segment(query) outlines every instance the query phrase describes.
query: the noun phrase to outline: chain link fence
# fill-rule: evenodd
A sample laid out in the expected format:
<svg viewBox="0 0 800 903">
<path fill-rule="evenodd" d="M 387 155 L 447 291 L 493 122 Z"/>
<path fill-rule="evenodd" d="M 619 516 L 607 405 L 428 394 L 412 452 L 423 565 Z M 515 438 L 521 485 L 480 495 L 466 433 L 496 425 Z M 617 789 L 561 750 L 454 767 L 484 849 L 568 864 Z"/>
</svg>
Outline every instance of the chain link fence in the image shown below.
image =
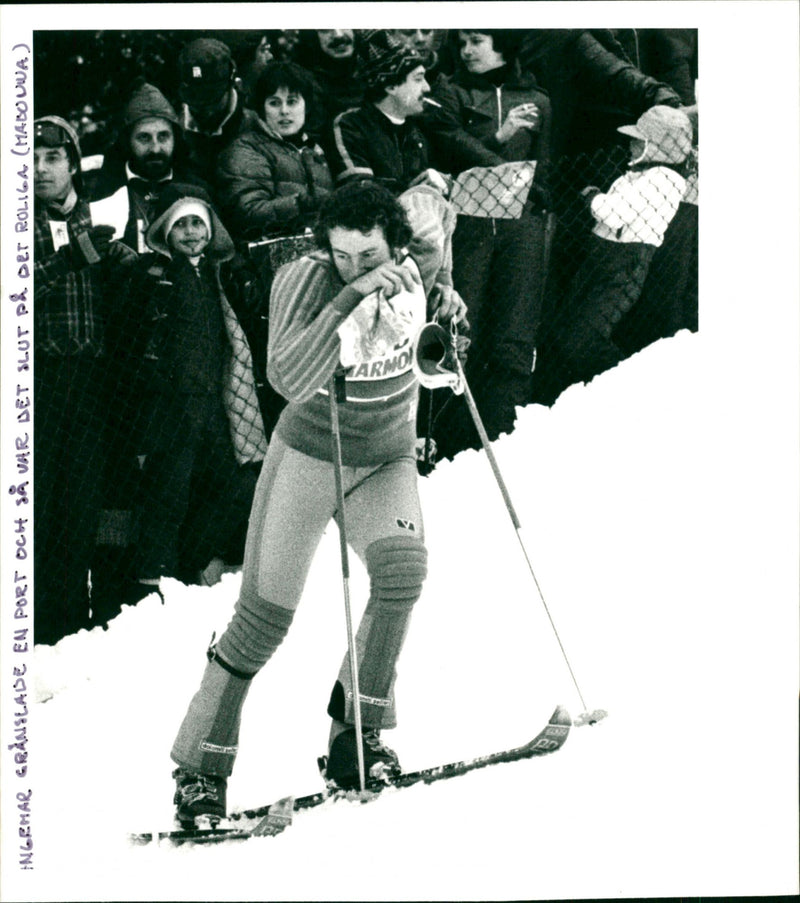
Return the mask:
<svg viewBox="0 0 800 903">
<path fill-rule="evenodd" d="M 149 589 L 136 584 L 165 574 L 189 583 L 212 584 L 242 563 L 250 504 L 268 440 L 285 403 L 265 379 L 270 287 L 277 267 L 311 250 L 314 238 L 308 234 L 251 242 L 237 265 L 208 276 L 203 285 L 219 283 L 222 293 L 199 289 L 164 262 L 110 272 L 106 285 L 105 354 L 83 359 L 36 354 L 35 475 L 37 642 L 55 642 L 63 635 L 107 621 Z M 460 174 L 450 196 L 459 214 L 453 241 L 453 284 L 468 304 L 471 343 L 464 370 L 491 440 L 513 429 L 518 407 L 533 403 L 552 405 L 568 386 L 589 380 L 657 340 L 698 328 L 698 213 L 696 145 L 682 161 L 630 167 L 630 149 L 621 142 L 553 161 L 547 203 L 530 191 L 536 168 L 527 162 Z M 447 389 L 422 390 L 417 433 L 443 459 L 480 443 L 463 399 Z M 37 284 L 36 306 L 47 307 L 47 293 Z M 431 472 L 433 457 L 420 461 L 420 472 Z"/>
</svg>

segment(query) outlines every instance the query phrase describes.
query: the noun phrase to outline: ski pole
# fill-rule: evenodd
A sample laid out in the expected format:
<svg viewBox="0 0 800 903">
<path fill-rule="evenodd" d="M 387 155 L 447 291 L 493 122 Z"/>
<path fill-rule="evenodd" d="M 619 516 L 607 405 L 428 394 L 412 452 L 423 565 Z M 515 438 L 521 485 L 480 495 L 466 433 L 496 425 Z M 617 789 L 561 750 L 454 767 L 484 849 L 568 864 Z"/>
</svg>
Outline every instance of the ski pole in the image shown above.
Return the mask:
<svg viewBox="0 0 800 903">
<path fill-rule="evenodd" d="M 544 608 L 566 664 L 573 683 L 584 709 L 588 709 L 546 601 L 532 566 L 530 558 L 521 533 L 521 524 L 515 510 L 505 483 L 499 469 L 484 426 L 465 376 L 461 361 L 455 353 L 454 358 L 466 401 L 474 423 L 513 524 L 529 570 L 540 599 Z"/>
<path fill-rule="evenodd" d="M 339 425 L 338 402 L 345 399 L 344 374 L 338 371 L 332 376 L 329 387 L 330 410 L 332 433 L 332 454 L 337 500 L 337 518 L 339 530 L 342 575 L 351 681 L 354 699 L 355 728 L 360 788 L 363 792 L 366 786 L 360 703 L 361 699 L 359 686 L 357 652 L 354 638 L 350 603 L 349 580 L 350 576 L 345 517 L 345 503 L 342 472 L 341 441 Z"/>
</svg>

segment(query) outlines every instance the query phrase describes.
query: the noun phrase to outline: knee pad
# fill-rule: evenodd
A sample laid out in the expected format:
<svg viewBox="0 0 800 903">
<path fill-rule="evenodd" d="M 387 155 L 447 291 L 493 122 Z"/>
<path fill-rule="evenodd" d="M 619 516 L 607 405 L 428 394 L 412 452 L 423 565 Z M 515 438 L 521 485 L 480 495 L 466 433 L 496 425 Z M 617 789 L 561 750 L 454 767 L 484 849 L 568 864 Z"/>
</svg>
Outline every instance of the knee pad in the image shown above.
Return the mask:
<svg viewBox="0 0 800 903">
<path fill-rule="evenodd" d="M 237 602 L 233 618 L 217 644 L 218 655 L 232 668 L 247 674 L 255 674 L 269 659 L 285 638 L 294 616 L 294 611 L 273 604 L 252 591 L 243 589 Z"/>
<path fill-rule="evenodd" d="M 375 541 L 368 546 L 365 553 L 367 568 L 371 583 L 371 595 L 369 607 L 385 611 L 400 612 L 410 610 L 421 594 L 423 583 L 427 574 L 427 551 L 421 539 L 410 536 L 390 536 Z"/>
</svg>

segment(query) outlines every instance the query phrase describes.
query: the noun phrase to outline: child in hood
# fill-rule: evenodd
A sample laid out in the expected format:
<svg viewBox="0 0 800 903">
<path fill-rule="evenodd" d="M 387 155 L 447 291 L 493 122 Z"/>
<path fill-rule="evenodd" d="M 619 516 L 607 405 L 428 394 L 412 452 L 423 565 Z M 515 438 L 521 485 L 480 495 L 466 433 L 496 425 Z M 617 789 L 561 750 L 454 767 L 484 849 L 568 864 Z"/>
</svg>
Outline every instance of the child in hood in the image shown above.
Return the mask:
<svg viewBox="0 0 800 903">
<path fill-rule="evenodd" d="M 687 176 L 692 153 L 692 127 L 688 116 L 680 110 L 665 106 L 655 106 L 645 112 L 634 125 L 620 127 L 617 131 L 630 137 L 630 160 L 627 171 L 614 181 L 606 193 L 591 185 L 581 191 L 594 221 L 587 256 L 573 280 L 567 293 L 546 365 L 534 377 L 536 401 L 552 404 L 563 389 L 575 382 L 589 380 L 620 362 L 626 355 L 614 341 L 614 328 L 639 299 L 653 254 L 662 244 L 668 227 L 675 215 L 687 189 Z"/>
<path fill-rule="evenodd" d="M 157 215 L 145 236 L 152 253 L 142 257 L 123 286 L 114 337 L 124 363 L 127 410 L 122 412 L 143 467 L 143 495 L 136 573 L 140 585 L 133 593 L 141 596 L 165 575 L 195 582 L 213 560 L 218 575 L 221 564 L 239 564 L 256 475 L 254 467 L 264 458 L 267 443 L 257 399 L 249 343 L 235 311 L 243 309 L 248 285 L 237 279 L 233 243 L 205 194 L 186 186 L 171 186 L 163 195 Z"/>
</svg>

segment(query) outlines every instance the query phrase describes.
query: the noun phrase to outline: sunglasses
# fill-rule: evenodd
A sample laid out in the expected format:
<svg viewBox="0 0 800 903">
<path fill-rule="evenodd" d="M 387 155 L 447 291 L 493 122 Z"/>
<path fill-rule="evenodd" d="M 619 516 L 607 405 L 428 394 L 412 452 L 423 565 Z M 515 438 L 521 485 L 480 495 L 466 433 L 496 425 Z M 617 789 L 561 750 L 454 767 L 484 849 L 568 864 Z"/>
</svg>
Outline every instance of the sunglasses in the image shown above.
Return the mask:
<svg viewBox="0 0 800 903">
<path fill-rule="evenodd" d="M 63 127 L 50 122 L 41 122 L 34 125 L 34 139 L 36 144 L 43 145 L 47 147 L 54 148 L 69 145 L 72 143 L 69 135 Z"/>
</svg>

